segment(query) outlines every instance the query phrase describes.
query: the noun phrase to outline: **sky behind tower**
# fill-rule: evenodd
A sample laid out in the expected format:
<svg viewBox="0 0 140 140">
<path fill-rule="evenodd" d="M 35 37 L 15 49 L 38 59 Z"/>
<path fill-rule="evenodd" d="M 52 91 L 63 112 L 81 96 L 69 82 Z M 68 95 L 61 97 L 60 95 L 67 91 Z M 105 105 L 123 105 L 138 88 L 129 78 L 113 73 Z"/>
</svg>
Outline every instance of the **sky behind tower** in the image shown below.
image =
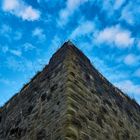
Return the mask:
<svg viewBox="0 0 140 140">
<path fill-rule="evenodd" d="M 2 105 L 21 89 L 25 83 L 29 82 L 32 77 L 47 64 L 52 55 L 65 41 L 70 40 L 86 54 L 96 68 L 112 83 L 133 98 L 135 98 L 140 104 L 140 35 L 139 31 L 140 27 L 140 0 L 131 0 L 1 0 L 0 3 L 0 106 Z"/>
</svg>

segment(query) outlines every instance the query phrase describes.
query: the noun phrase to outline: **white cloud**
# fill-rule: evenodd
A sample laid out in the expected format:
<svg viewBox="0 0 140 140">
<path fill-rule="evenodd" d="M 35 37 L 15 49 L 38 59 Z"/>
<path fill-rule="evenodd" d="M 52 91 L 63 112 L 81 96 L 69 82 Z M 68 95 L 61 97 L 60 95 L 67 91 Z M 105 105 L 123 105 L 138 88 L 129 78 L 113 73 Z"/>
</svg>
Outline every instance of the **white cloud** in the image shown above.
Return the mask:
<svg viewBox="0 0 140 140">
<path fill-rule="evenodd" d="M 32 33 L 33 36 L 40 36 L 42 34 L 43 30 L 40 28 L 35 28 Z"/>
<path fill-rule="evenodd" d="M 90 61 L 91 60 L 94 60 L 93 63 L 100 72 L 113 83 L 113 84 L 124 92 L 132 96 L 137 95 L 135 96 L 140 95 L 140 86 L 139 84 L 135 84 L 135 83 L 128 79 L 130 77 L 129 73 L 125 72 L 125 73 L 120 71 L 119 67 L 117 68 L 116 66 L 111 68 L 108 67 L 104 60 L 100 59 L 96 57 L 91 57 Z"/>
<path fill-rule="evenodd" d="M 21 13 L 21 17 L 25 20 L 31 20 L 31 21 L 39 19 L 40 15 L 40 12 L 38 10 L 34 9 L 30 6 L 29 6 L 25 8 L 23 13 L 22 11 Z"/>
<path fill-rule="evenodd" d="M 36 48 L 36 47 L 30 43 L 24 43 L 26 44 L 22 44 L 24 45 L 22 46 L 25 52 L 26 50 L 26 52 L 34 49 Z"/>
<path fill-rule="evenodd" d="M 22 54 L 21 50 L 13 49 L 12 50 L 9 46 L 5 45 L 6 46 L 0 46 L 0 50 L 4 53 L 9 53 L 16 56 L 20 57 Z"/>
<path fill-rule="evenodd" d="M 27 5 L 26 3 L 21 0 L 3 0 L 2 7 L 3 11 L 8 12 L 9 12 L 14 15 L 23 19 L 24 20 L 32 21 L 37 20 L 40 18 L 40 11 L 35 9 L 31 6 Z"/>
<path fill-rule="evenodd" d="M 28 68 L 28 71 L 34 71 L 34 67 L 33 62 L 28 60 L 24 58 L 19 58 L 18 60 L 14 57 L 8 57 L 5 62 L 5 66 L 10 69 L 14 71 L 18 71 L 23 72 L 27 71 Z"/>
<path fill-rule="evenodd" d="M 29 73 L 27 74 L 31 73 L 34 74 L 39 70 L 41 70 L 44 66 L 44 63 L 45 65 L 48 58 L 46 59 L 41 59 L 39 58 L 33 61 L 34 60 L 30 60 L 23 57 L 21 57 L 17 59 L 15 57 L 11 56 L 6 58 L 4 64 L 5 62 L 5 67 L 16 72 L 24 72 L 25 74 Z M 43 63 L 43 67 L 42 66 L 41 62 Z"/>
<path fill-rule="evenodd" d="M 94 30 L 94 23 L 90 21 L 85 21 L 87 22 L 84 22 L 81 24 L 71 33 L 70 38 L 73 39 L 77 38 L 78 37 L 92 33 Z"/>
<path fill-rule="evenodd" d="M 23 53 L 19 50 L 9 50 L 10 53 L 16 56 L 20 57 L 22 54 Z"/>
<path fill-rule="evenodd" d="M 15 31 L 13 28 L 10 28 L 12 27 L 7 24 L 2 24 L 0 27 L 0 36 L 5 37 L 10 41 L 13 39 L 14 40 L 20 40 L 22 37 L 22 32 L 16 29 Z"/>
<path fill-rule="evenodd" d="M 7 55 L 11 54 L 15 56 L 21 57 L 24 50 L 24 52 L 30 51 L 36 48 L 35 46 L 30 43 L 26 42 L 28 43 L 26 43 L 22 45 L 17 48 L 11 48 L 11 47 L 7 45 L 3 46 L 0 45 L 0 51 L 5 54 L 8 53 L 10 53 Z"/>
<path fill-rule="evenodd" d="M 140 95 L 140 85 L 135 84 L 131 81 L 129 80 L 125 80 L 117 83 L 115 83 L 116 86 L 125 92 L 129 94 L 136 94 Z"/>
<path fill-rule="evenodd" d="M 15 0 L 3 0 L 3 10 L 6 11 L 10 11 L 18 7 L 19 7 L 19 1 Z"/>
<path fill-rule="evenodd" d="M 100 34 L 98 34 L 96 39 L 97 43 L 105 43 L 111 45 L 115 45 L 120 48 L 124 48 L 132 46 L 134 42 L 134 38 L 132 37 L 131 36 L 131 32 L 127 30 L 121 28 L 120 26 L 116 25 L 117 26 L 108 27 L 103 30 L 98 33 Z"/>
<path fill-rule="evenodd" d="M 108 56 L 104 56 L 103 55 L 104 59 L 99 58 L 95 56 L 91 56 L 90 59 L 90 60 L 94 61 L 92 62 L 95 67 L 108 79 L 113 83 L 118 82 L 116 81 L 121 81 L 129 77 L 129 74 L 125 72 L 125 73 L 122 71 L 120 71 L 120 67 L 119 64 L 111 67 L 110 69 L 108 66 L 109 61 L 107 64 L 107 59 L 109 58 L 105 58 Z M 112 61 L 111 58 L 110 56 L 110 61 Z"/>
<path fill-rule="evenodd" d="M 140 68 L 139 68 L 135 71 L 134 75 L 138 77 L 140 77 Z"/>
<path fill-rule="evenodd" d="M 119 11 L 121 7 L 122 7 L 126 0 L 103 0 L 105 1 L 101 0 L 97 0 L 98 5 L 101 9 L 103 13 L 104 11 L 105 16 L 106 14 L 106 19 L 107 17 L 110 21 L 112 17 L 113 19 L 115 17 L 115 13 L 118 9 Z"/>
<path fill-rule="evenodd" d="M 140 48 L 140 39 L 137 43 L 137 46 L 139 50 Z"/>
<path fill-rule="evenodd" d="M 62 44 L 61 45 L 62 41 L 59 36 L 55 35 L 52 40 L 51 43 L 51 47 L 52 45 L 51 50 L 53 50 L 53 52 L 57 50 Z"/>
<path fill-rule="evenodd" d="M 106 11 L 107 13 L 107 10 L 109 15 L 111 11 L 111 13 L 114 12 L 114 10 L 116 10 L 120 8 L 124 3 L 126 0 L 115 0 L 117 1 L 111 0 L 107 0 L 105 1 L 99 0 L 100 4 L 102 3 L 102 9 Z"/>
<path fill-rule="evenodd" d="M 68 21 L 70 17 L 79 7 L 81 5 L 88 1 L 89 0 L 67 0 L 66 3 L 66 7 L 64 9 L 60 10 L 59 14 L 59 18 L 58 23 L 60 26 L 65 25 Z"/>
<path fill-rule="evenodd" d="M 139 1 L 138 3 L 137 0 L 134 2 L 131 1 L 123 8 L 120 19 L 125 21 L 129 24 L 132 25 L 139 24 L 140 12 L 140 8 L 139 3 L 140 5 Z"/>
<path fill-rule="evenodd" d="M 24 62 L 22 65 L 22 62 L 18 60 L 17 60 L 13 57 L 8 57 L 5 62 L 6 67 L 8 67 L 10 69 L 17 71 L 24 71 L 21 69 L 25 66 L 23 66 Z"/>
<path fill-rule="evenodd" d="M 92 40 L 90 40 L 86 41 L 81 38 L 80 38 L 76 40 L 73 40 L 77 43 L 75 44 L 79 44 L 78 45 L 83 52 L 85 52 L 85 54 L 89 55 L 89 52 L 91 52 L 93 48 L 93 44 Z"/>
<path fill-rule="evenodd" d="M 125 20 L 126 22 L 132 25 L 134 24 L 134 20 L 133 17 L 134 19 L 132 12 L 129 8 L 129 6 L 128 6 L 124 8 L 121 14 L 121 19 Z"/>
<path fill-rule="evenodd" d="M 124 63 L 127 65 L 131 65 L 136 64 L 139 59 L 136 55 L 132 54 L 128 54 L 124 59 Z"/>
<path fill-rule="evenodd" d="M 8 33 L 12 32 L 12 28 L 8 25 L 7 24 L 3 24 L 0 28 L 0 34 L 3 34 L 4 35 Z"/>
<path fill-rule="evenodd" d="M 32 36 L 34 36 L 38 38 L 38 39 L 42 41 L 42 40 L 46 40 L 46 35 L 44 34 L 44 30 L 40 28 L 35 28 L 32 33 Z"/>
<path fill-rule="evenodd" d="M 118 9 L 123 5 L 126 0 L 116 0 L 114 4 L 114 9 Z"/>
<path fill-rule="evenodd" d="M 7 38 L 10 42 L 11 40 L 11 36 L 10 36 L 12 32 L 12 28 L 8 25 L 6 24 L 2 24 L 0 27 L 0 36 Z"/>
</svg>

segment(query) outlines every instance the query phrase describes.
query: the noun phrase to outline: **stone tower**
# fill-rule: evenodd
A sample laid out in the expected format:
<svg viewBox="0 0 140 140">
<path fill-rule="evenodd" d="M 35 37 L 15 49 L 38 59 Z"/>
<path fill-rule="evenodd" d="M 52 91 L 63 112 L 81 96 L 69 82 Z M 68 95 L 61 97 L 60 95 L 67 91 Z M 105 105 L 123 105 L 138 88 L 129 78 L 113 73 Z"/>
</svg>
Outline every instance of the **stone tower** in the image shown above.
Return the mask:
<svg viewBox="0 0 140 140">
<path fill-rule="evenodd" d="M 94 68 L 87 57 L 69 41 L 68 41 L 53 55 L 48 65 L 39 73 L 27 84 L 23 87 L 21 91 L 9 100 L 4 106 L 0 108 L 0 140 L 140 140 L 140 106 L 132 99 L 131 99 L 114 86 Z"/>
</svg>

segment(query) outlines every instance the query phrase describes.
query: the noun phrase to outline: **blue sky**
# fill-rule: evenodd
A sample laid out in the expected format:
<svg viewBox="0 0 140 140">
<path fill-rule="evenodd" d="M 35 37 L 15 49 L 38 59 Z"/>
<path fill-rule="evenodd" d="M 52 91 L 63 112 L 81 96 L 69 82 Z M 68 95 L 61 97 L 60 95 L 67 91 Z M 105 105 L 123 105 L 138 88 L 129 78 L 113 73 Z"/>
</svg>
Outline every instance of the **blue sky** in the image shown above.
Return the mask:
<svg viewBox="0 0 140 140">
<path fill-rule="evenodd" d="M 95 67 L 112 83 L 133 98 L 135 98 L 140 104 L 140 31 L 139 33 L 140 25 L 140 0 L 131 0 L 1 0 L 0 5 L 0 105 L 2 105 L 11 97 L 20 90 L 25 83 L 29 82 L 36 72 L 42 69 L 48 62 L 53 53 L 66 41 L 69 39 L 88 56 Z"/>
</svg>

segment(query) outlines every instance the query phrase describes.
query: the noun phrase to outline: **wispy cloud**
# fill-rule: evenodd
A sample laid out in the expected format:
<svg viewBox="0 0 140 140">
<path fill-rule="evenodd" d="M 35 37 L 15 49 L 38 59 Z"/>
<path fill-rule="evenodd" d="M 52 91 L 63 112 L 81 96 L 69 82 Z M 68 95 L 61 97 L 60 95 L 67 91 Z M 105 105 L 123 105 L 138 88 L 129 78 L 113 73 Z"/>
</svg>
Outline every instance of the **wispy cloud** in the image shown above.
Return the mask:
<svg viewBox="0 0 140 140">
<path fill-rule="evenodd" d="M 3 0 L 2 7 L 3 11 L 8 12 L 14 15 L 23 19 L 24 20 L 31 21 L 38 20 L 40 17 L 40 11 L 36 9 L 35 9 L 31 6 L 27 4 L 22 0 Z"/>
<path fill-rule="evenodd" d="M 119 65 L 115 66 L 117 65 L 110 67 L 109 68 L 107 61 L 106 62 L 106 57 L 103 58 L 105 59 L 103 59 L 96 57 L 90 57 L 90 60 L 92 60 L 95 67 L 108 79 L 113 83 L 118 82 L 116 81 L 121 81 L 126 79 L 130 76 L 129 75 L 128 73 L 124 73 L 124 72 L 120 70 Z"/>
<path fill-rule="evenodd" d="M 21 61 L 17 60 L 13 57 L 8 57 L 5 62 L 5 66 L 12 70 L 17 71 L 24 71 L 23 67 L 24 69 L 24 66 L 23 66 Z"/>
<path fill-rule="evenodd" d="M 137 63 L 139 59 L 139 57 L 133 54 L 128 54 L 126 57 L 125 55 L 124 62 L 126 65 L 132 65 L 137 64 Z"/>
<path fill-rule="evenodd" d="M 9 25 L 5 24 L 2 24 L 0 27 L 0 36 L 6 37 L 8 40 L 12 40 L 10 38 L 10 34 L 12 33 L 12 29 Z"/>
<path fill-rule="evenodd" d="M 101 0 L 97 0 L 97 3 L 98 7 L 99 6 L 101 11 L 105 14 L 107 19 L 114 19 L 115 14 L 116 16 L 116 10 L 118 13 L 118 9 L 119 11 L 123 5 L 126 1 L 127 0 L 113 0 L 115 1 L 111 0 L 104 0 L 106 1 Z M 94 3 L 96 3 L 95 1 L 91 1 Z"/>
<path fill-rule="evenodd" d="M 21 72 L 25 72 L 28 68 L 28 71 L 33 71 L 35 67 L 34 66 L 33 62 L 28 60 L 24 58 L 16 59 L 17 58 L 10 56 L 12 57 L 8 57 L 5 62 L 5 66 L 11 70 L 19 72 L 20 71 Z"/>
<path fill-rule="evenodd" d="M 115 10 L 119 9 L 124 3 L 126 0 L 118 0 L 114 1 L 110 0 L 103 1 L 101 0 L 97 0 L 99 1 L 101 5 L 100 5 L 102 9 L 103 10 L 107 12 L 107 14 L 109 13 L 110 14 L 109 12 L 111 12 L 111 13 Z M 108 12 L 106 11 L 110 11 Z"/>
<path fill-rule="evenodd" d="M 114 8 L 115 10 L 120 8 L 126 1 L 127 0 L 117 0 L 115 1 L 114 2 Z M 110 3 L 111 3 L 111 2 L 110 1 Z"/>
<path fill-rule="evenodd" d="M 61 26 L 65 25 L 69 20 L 70 16 L 73 15 L 73 14 L 79 7 L 81 5 L 88 1 L 89 0 L 67 0 L 66 3 L 66 5 L 64 9 L 60 10 L 59 15 L 58 25 L 59 24 Z"/>
<path fill-rule="evenodd" d="M 91 33 L 93 33 L 94 29 L 94 23 L 90 21 L 84 21 L 86 22 L 83 22 L 79 25 L 77 25 L 79 26 L 75 28 L 77 29 L 73 29 L 75 30 L 71 33 L 70 38 L 73 39 L 77 39 L 75 38 L 79 37 L 90 34 Z"/>
<path fill-rule="evenodd" d="M 2 24 L 0 28 L 0 33 L 4 35 L 5 34 L 12 32 L 12 28 L 8 25 L 6 24 Z"/>
<path fill-rule="evenodd" d="M 132 25 L 139 24 L 140 12 L 140 5 L 139 1 L 136 0 L 135 2 L 129 1 L 129 2 L 123 9 L 121 14 L 121 18 L 120 19 L 125 21 L 129 24 Z"/>
<path fill-rule="evenodd" d="M 34 48 L 36 52 L 37 50 L 36 46 L 35 46 L 32 44 L 28 42 L 27 42 L 23 44 L 22 44 L 15 48 L 11 47 L 7 45 L 0 45 L 0 50 L 3 54 L 7 55 L 11 56 L 10 55 L 14 56 L 21 57 L 24 55 L 22 54 L 33 50 Z"/>
<path fill-rule="evenodd" d="M 103 43 L 111 45 L 114 45 L 120 48 L 125 48 L 130 47 L 132 46 L 134 42 L 134 38 L 131 36 L 131 32 L 128 30 L 126 30 L 122 28 L 118 25 L 114 26 L 108 27 L 104 29 L 101 31 L 99 31 L 99 33 L 96 37 L 97 43 L 101 44 Z"/>
<path fill-rule="evenodd" d="M 5 63 L 5 67 L 10 70 L 14 72 L 17 72 L 24 73 L 24 75 L 28 75 L 29 74 L 30 76 L 30 73 L 35 74 L 38 70 L 44 66 L 45 63 L 46 65 L 46 61 L 49 61 L 46 59 L 41 59 L 39 58 L 34 61 L 34 60 L 29 59 L 22 57 L 21 57 L 17 59 L 15 57 L 11 56 L 7 58 L 6 57 Z"/>
<path fill-rule="evenodd" d="M 134 83 L 130 80 L 126 80 L 116 83 L 115 84 L 115 85 L 125 92 L 131 95 L 133 94 L 134 95 L 140 95 L 140 85 Z"/>
<path fill-rule="evenodd" d="M 4 53 L 7 54 L 5 53 L 9 53 L 15 56 L 21 57 L 22 53 L 21 49 L 13 49 L 11 48 L 7 45 L 3 46 L 0 46 L 0 50 Z"/>
<path fill-rule="evenodd" d="M 17 41 L 21 39 L 22 37 L 22 32 L 20 30 L 16 30 L 16 32 L 10 25 L 6 24 L 2 24 L 0 27 L 0 36 L 4 37 L 8 39 L 8 41 L 15 40 Z"/>
<path fill-rule="evenodd" d="M 41 41 L 47 40 L 46 39 L 46 35 L 44 34 L 44 30 L 41 28 L 37 28 L 39 27 L 35 28 L 32 32 L 32 36 L 36 37 Z"/>
<path fill-rule="evenodd" d="M 56 51 L 62 44 L 63 43 L 60 37 L 56 35 L 55 35 L 52 40 L 51 43 L 51 49 L 54 51 Z"/>
<path fill-rule="evenodd" d="M 137 41 L 137 46 L 140 51 L 140 38 L 138 42 Z"/>
<path fill-rule="evenodd" d="M 16 56 L 20 57 L 22 54 L 23 53 L 19 50 L 10 50 L 10 54 L 11 53 Z"/>
<path fill-rule="evenodd" d="M 138 68 L 134 73 L 134 75 L 140 78 L 140 68 Z"/>
<path fill-rule="evenodd" d="M 30 51 L 36 48 L 35 46 L 30 43 L 27 42 L 23 44 L 22 47 L 25 52 Z"/>
<path fill-rule="evenodd" d="M 10 85 L 14 85 L 15 83 L 15 82 L 8 79 L 4 78 L 0 76 L 0 82 L 1 84 Z"/>
<path fill-rule="evenodd" d="M 139 96 L 140 94 L 140 85 L 133 82 L 134 81 L 129 80 L 130 76 L 130 74 L 129 73 L 125 71 L 126 72 L 121 71 L 119 67 L 119 70 L 116 66 L 109 68 L 107 64 L 106 63 L 105 59 L 103 59 L 103 60 L 97 57 L 93 57 L 93 62 L 95 67 L 96 65 L 96 67 L 107 79 L 111 81 L 112 84 L 113 82 L 113 84 L 124 92 L 128 94 L 134 98 L 135 97 Z M 92 61 L 92 58 L 91 59 Z"/>
</svg>

